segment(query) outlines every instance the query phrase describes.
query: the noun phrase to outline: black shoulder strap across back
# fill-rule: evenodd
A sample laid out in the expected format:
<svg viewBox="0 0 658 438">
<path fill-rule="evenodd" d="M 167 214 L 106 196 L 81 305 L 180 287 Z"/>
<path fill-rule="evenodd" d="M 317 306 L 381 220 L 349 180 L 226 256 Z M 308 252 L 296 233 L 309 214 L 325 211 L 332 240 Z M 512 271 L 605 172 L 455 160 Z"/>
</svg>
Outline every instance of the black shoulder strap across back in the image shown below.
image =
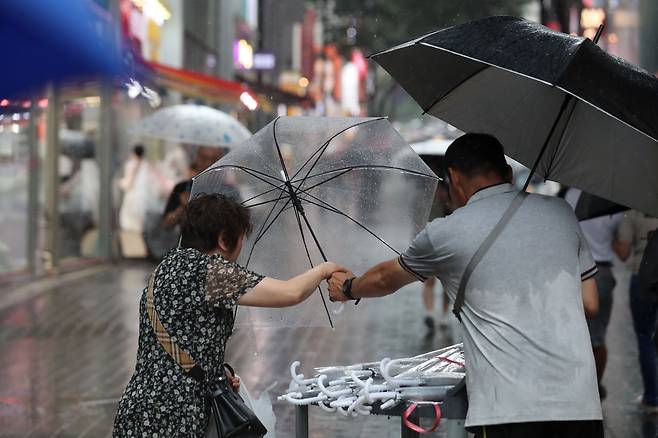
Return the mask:
<svg viewBox="0 0 658 438">
<path fill-rule="evenodd" d="M 474 254 L 468 264 L 461 279 L 453 307 L 453 313 L 461 323 L 461 318 L 460 313 L 465 300 L 465 289 L 472 273 L 477 266 L 518 209 L 528 193 L 524 191 L 520 191 L 515 197 L 499 221 Z"/>
</svg>

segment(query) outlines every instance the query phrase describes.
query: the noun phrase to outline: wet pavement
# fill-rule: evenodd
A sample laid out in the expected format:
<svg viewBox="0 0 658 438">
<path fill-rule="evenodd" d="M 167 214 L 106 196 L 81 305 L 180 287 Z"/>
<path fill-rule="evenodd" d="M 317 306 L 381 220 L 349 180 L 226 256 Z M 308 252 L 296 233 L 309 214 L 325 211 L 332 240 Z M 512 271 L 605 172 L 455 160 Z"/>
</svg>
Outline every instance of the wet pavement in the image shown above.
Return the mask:
<svg viewBox="0 0 658 438">
<path fill-rule="evenodd" d="M 124 263 L 115 267 L 91 269 L 88 273 L 65 275 L 61 279 L 43 281 L 11 291 L 0 291 L 0 437 L 109 437 L 117 403 L 134 367 L 137 338 L 137 305 L 143 284 L 153 266 L 141 263 Z M 235 367 L 252 393 L 257 395 L 277 381 L 270 394 L 278 394 L 285 390 L 289 381 L 288 366 L 294 360 L 302 360 L 302 371 L 310 373 L 312 366 L 357 362 L 390 357 L 409 356 L 440 347 L 451 341 L 445 331 L 430 339 L 424 337 L 420 288 L 416 287 L 385 299 L 366 303 L 333 331 L 327 328 L 293 329 L 253 329 L 245 326 L 237 329 L 228 347 L 227 358 Z M 609 334 L 609 363 L 604 382 L 609 395 L 603 403 L 607 437 L 639 438 L 656 437 L 658 418 L 642 415 L 633 403 L 642 390 L 636 357 L 636 349 L 627 298 L 628 273 L 623 265 L 616 269 L 618 282 Z M 380 417 L 345 419 L 311 409 L 310 426 L 312 437 L 399 437 L 399 420 Z M 274 408 L 277 417 L 276 436 L 288 437 L 293 435 L 294 413 L 291 407 L 275 401 Z M 446 436 L 444 428 L 432 436 Z"/>
</svg>

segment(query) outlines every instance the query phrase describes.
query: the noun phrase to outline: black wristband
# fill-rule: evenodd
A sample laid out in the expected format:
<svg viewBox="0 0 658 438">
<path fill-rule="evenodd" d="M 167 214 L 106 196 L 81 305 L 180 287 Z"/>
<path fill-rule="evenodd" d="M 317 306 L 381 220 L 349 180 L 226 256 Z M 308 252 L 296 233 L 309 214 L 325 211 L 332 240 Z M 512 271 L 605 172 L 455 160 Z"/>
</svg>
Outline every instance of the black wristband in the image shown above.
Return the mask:
<svg viewBox="0 0 658 438">
<path fill-rule="evenodd" d="M 356 299 L 352 294 L 351 292 L 352 286 L 353 281 L 355 277 L 351 277 L 353 278 L 349 278 L 343 283 L 342 290 L 343 294 L 349 299 L 351 300 L 355 300 Z"/>
<path fill-rule="evenodd" d="M 359 303 L 360 299 L 361 298 L 355 298 L 352 294 L 352 286 L 353 280 L 357 277 L 353 277 L 346 280 L 343 285 L 342 290 L 343 293 L 348 299 L 356 301 L 355 305 Z"/>
</svg>

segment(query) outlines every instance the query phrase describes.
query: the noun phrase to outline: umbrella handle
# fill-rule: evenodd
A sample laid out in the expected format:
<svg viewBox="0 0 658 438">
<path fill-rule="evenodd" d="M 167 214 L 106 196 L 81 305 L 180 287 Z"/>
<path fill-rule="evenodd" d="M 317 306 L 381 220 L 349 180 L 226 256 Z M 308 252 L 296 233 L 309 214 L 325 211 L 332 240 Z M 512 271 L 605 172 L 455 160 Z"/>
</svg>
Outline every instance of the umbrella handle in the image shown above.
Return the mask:
<svg viewBox="0 0 658 438">
<path fill-rule="evenodd" d="M 428 429 L 422 428 L 422 427 L 411 422 L 409 418 L 417 408 L 418 403 L 411 403 L 405 411 L 403 415 L 403 422 L 405 426 L 415 432 L 423 434 L 435 431 L 439 425 L 441 421 L 441 411 L 440 407 L 438 403 L 433 403 L 435 416 L 432 426 Z"/>
<path fill-rule="evenodd" d="M 309 379 L 305 379 L 303 374 L 297 374 L 297 368 L 302 364 L 298 361 L 294 361 L 290 367 L 290 371 L 293 381 L 299 385 L 299 386 L 303 386 L 316 383 L 316 379 L 314 378 Z"/>
</svg>

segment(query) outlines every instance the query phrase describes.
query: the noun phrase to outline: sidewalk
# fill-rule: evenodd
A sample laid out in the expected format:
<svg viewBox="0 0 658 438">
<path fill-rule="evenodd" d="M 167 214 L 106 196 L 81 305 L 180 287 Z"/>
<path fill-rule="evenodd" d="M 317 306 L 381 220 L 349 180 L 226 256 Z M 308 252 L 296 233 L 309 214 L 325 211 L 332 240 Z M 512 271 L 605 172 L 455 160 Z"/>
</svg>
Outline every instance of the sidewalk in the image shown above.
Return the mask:
<svg viewBox="0 0 658 438">
<path fill-rule="evenodd" d="M 116 405 L 134 367 L 137 337 L 137 304 L 141 290 L 152 267 L 144 264 L 125 263 L 113 269 L 92 271 L 87 274 L 42 284 L 39 289 L 25 292 L 25 300 L 4 292 L 0 296 L 0 437 L 101 437 L 110 436 Z M 276 380 L 272 395 L 280 394 L 289 383 L 288 365 L 295 360 L 302 360 L 302 371 L 310 374 L 313 366 L 366 361 L 384 357 L 408 356 L 444 346 L 447 341 L 441 334 L 430 341 L 423 340 L 422 312 L 420 291 L 403 293 L 385 299 L 362 304 L 360 311 L 333 331 L 327 328 L 255 330 L 243 327 L 237 329 L 228 347 L 227 360 L 234 365 L 253 394 L 257 395 Z M 641 390 L 635 343 L 627 299 L 627 276 L 623 267 L 619 272 L 609 339 L 610 356 L 605 382 L 610 397 L 603 403 L 607 437 L 632 438 L 656 437 L 658 419 L 641 415 L 632 403 Z M 310 421 L 312 437 L 399 437 L 399 420 L 376 417 L 345 419 L 311 409 Z M 294 417 L 292 407 L 276 402 L 274 408 L 278 420 L 276 430 L 279 437 L 292 437 Z M 430 436 L 445 436 L 441 431 Z"/>
</svg>

